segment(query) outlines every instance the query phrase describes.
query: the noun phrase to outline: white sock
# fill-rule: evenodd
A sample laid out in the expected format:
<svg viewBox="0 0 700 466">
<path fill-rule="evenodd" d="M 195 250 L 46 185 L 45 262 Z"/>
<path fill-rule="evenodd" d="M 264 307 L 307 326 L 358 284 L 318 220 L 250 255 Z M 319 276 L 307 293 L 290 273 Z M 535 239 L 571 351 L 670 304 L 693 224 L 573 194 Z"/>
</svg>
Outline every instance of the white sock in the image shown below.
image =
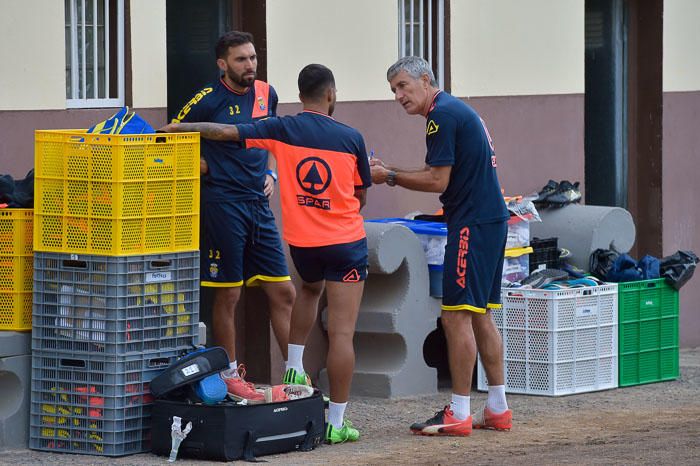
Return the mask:
<svg viewBox="0 0 700 466">
<path fill-rule="evenodd" d="M 304 372 L 303 365 L 303 356 L 305 345 L 288 344 L 288 360 L 286 364 L 286 369 L 295 369 L 299 373 Z"/>
<path fill-rule="evenodd" d="M 237 360 L 235 360 L 229 364 L 229 368 L 223 371 L 222 370 L 222 375 L 227 378 L 235 378 L 239 377 L 239 375 L 237 369 L 238 367 Z"/>
<path fill-rule="evenodd" d="M 343 425 L 344 413 L 347 406 L 347 402 L 343 403 L 335 403 L 330 400 L 328 411 L 328 422 L 333 425 L 333 427 L 337 429 L 341 429 Z"/>
<path fill-rule="evenodd" d="M 461 421 L 466 420 L 470 413 L 470 396 L 464 396 L 452 393 L 452 397 L 450 405 L 450 409 L 451 409 L 455 418 Z"/>
<path fill-rule="evenodd" d="M 490 411 L 496 414 L 500 414 L 504 412 L 508 409 L 505 393 L 505 385 L 499 385 L 497 386 L 488 386 L 488 396 L 486 405 Z"/>
</svg>

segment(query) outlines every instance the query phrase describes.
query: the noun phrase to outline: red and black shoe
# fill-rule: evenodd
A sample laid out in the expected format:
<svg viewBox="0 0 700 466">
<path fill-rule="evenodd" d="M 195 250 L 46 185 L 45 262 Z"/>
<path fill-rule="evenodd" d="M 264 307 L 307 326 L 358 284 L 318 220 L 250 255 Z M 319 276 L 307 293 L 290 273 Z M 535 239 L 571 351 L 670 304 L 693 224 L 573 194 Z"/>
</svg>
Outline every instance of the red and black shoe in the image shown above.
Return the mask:
<svg viewBox="0 0 700 466">
<path fill-rule="evenodd" d="M 414 423 L 410 428 L 414 434 L 434 436 L 467 436 L 471 434 L 472 430 L 472 417 L 470 416 L 464 420 L 459 420 L 455 418 L 452 411 L 448 405 L 443 410 L 436 412 L 433 417 L 424 422 Z"/>
</svg>

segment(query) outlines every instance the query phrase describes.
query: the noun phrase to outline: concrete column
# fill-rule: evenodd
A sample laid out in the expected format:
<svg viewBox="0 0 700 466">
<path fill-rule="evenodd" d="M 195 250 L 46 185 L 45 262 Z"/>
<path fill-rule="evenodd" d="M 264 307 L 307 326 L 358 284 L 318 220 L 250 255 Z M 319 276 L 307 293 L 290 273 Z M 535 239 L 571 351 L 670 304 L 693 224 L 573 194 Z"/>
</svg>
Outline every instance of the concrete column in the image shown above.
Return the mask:
<svg viewBox="0 0 700 466">
<path fill-rule="evenodd" d="M 427 263 L 423 249 L 417 236 L 407 228 L 399 225 L 375 223 L 365 223 L 369 253 L 369 274 L 366 282 L 354 339 L 356 362 L 351 394 L 387 398 L 420 394 L 437 394 L 437 371 L 427 366 L 423 357 L 423 345 L 427 336 L 435 327 L 435 315 L 429 294 L 429 280 Z M 327 391 L 328 377 L 326 369 L 321 369 L 318 384 Z M 325 328 L 327 324 L 327 307 L 323 312 L 322 320 Z"/>
<path fill-rule="evenodd" d="M 542 222 L 534 222 L 530 224 L 530 232 L 531 238 L 537 237 L 542 238 L 558 237 L 558 246 L 572 251 L 568 262 L 584 270 L 589 270 L 589 256 L 596 248 L 613 249 L 620 253 L 626 253 L 631 249 L 635 241 L 636 232 L 634 222 L 631 215 L 627 210 L 617 207 L 593 206 L 573 204 L 560 208 L 548 208 L 539 210 Z"/>
<path fill-rule="evenodd" d="M 11 356 L 26 355 L 31 354 L 31 332 L 0 331 L 0 358 Z"/>
<path fill-rule="evenodd" d="M 31 375 L 31 354 L 20 355 L 0 358 L 0 450 L 10 449 L 27 448 L 29 429 L 29 422 Z"/>
</svg>

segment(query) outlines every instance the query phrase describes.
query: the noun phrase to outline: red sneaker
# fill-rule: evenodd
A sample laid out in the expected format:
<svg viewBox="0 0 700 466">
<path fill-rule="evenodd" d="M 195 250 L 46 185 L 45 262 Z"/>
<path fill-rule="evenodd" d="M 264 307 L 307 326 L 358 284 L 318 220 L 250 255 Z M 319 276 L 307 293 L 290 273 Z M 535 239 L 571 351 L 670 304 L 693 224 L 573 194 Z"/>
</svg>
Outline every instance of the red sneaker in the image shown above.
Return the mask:
<svg viewBox="0 0 700 466">
<path fill-rule="evenodd" d="M 473 417 L 473 428 L 480 429 L 490 429 L 504 431 L 509 431 L 512 427 L 512 411 L 509 409 L 499 414 L 494 413 L 486 407 L 484 407 L 483 411 L 476 413 Z"/>
<path fill-rule="evenodd" d="M 472 430 L 472 417 L 470 416 L 463 420 L 459 420 L 455 418 L 452 411 L 448 405 L 442 410 L 437 412 L 435 416 L 422 423 L 414 423 L 410 428 L 414 434 L 426 435 L 449 436 L 467 436 L 471 434 Z"/>
<path fill-rule="evenodd" d="M 221 377 L 224 381 L 226 383 L 228 395 L 238 401 L 247 400 L 248 402 L 261 403 L 265 401 L 264 394 L 256 390 L 253 384 L 245 381 L 245 366 L 241 363 L 236 370 L 238 376 L 227 376 L 222 373 Z"/>
</svg>

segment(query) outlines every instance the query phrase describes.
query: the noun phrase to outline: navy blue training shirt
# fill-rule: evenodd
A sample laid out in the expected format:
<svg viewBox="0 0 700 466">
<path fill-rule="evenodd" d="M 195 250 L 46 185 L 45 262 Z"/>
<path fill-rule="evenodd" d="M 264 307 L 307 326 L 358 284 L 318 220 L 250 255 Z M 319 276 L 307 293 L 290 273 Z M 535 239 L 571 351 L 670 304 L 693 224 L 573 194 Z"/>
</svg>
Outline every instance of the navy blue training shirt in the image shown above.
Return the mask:
<svg viewBox="0 0 700 466">
<path fill-rule="evenodd" d="M 454 224 L 473 225 L 507 220 L 509 216 L 501 191 L 496 172 L 496 160 L 491 140 L 483 121 L 473 109 L 462 101 L 443 91 L 439 91 L 434 98 L 431 108 L 426 118 L 426 140 L 427 152 L 425 163 L 431 167 L 452 166 L 448 187 L 440 197 L 448 223 Z"/>
<path fill-rule="evenodd" d="M 201 138 L 201 153 L 208 165 L 208 173 L 202 176 L 202 196 L 205 202 L 214 202 L 230 200 L 252 200 L 264 197 L 263 188 L 268 159 L 267 151 L 259 149 L 245 149 L 241 143 L 228 141 L 215 141 Z M 216 84 L 202 89 L 189 101 L 172 121 L 177 122 L 211 122 L 227 124 L 249 123 L 253 121 L 275 115 L 278 101 L 277 95 L 272 87 L 259 81 L 242 94 L 232 90 L 221 78 Z M 256 87 L 262 84 L 270 90 L 268 99 L 256 98 Z"/>
</svg>

